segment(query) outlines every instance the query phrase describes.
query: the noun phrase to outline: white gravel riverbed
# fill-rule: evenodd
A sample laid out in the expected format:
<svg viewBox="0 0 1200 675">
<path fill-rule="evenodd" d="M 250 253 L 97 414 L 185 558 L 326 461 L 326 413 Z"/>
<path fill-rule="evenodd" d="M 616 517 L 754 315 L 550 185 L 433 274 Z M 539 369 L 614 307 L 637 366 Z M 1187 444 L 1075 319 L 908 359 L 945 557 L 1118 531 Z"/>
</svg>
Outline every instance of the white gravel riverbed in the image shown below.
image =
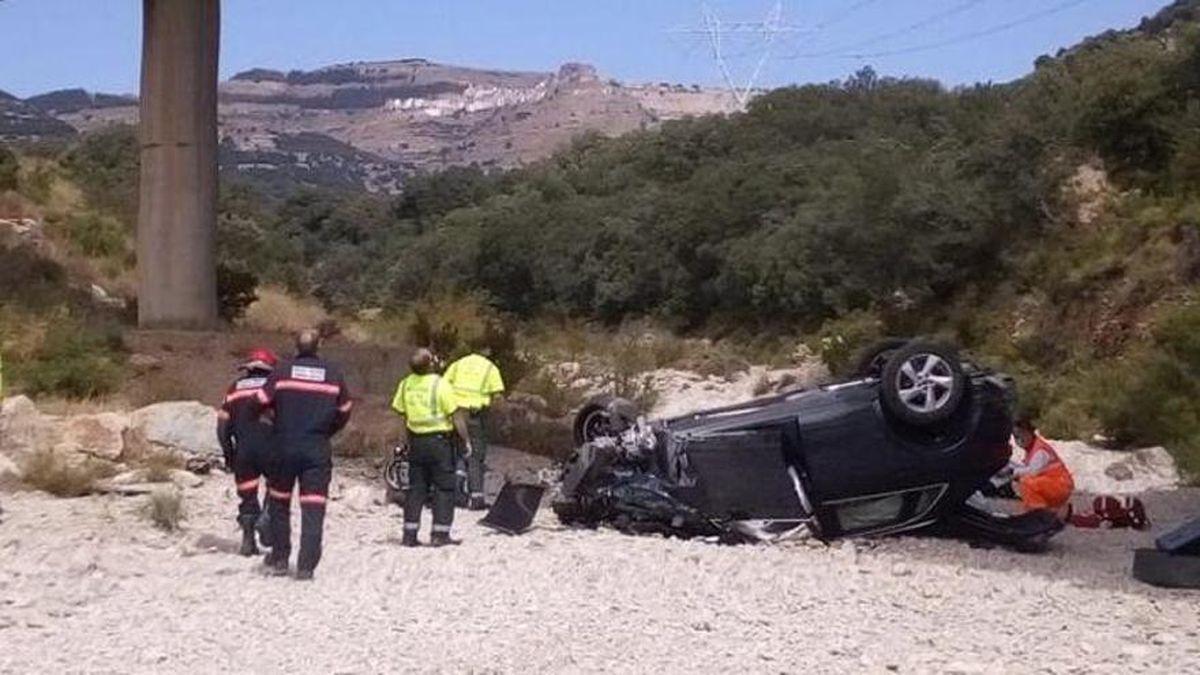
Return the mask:
<svg viewBox="0 0 1200 675">
<path fill-rule="evenodd" d="M 182 533 L 159 533 L 141 515 L 144 498 L 105 496 L 63 501 L 32 492 L 0 494 L 0 673 L 80 672 L 147 673 L 612 672 L 830 672 L 1179 673 L 1200 671 L 1200 593 L 1153 589 L 1128 577 L 1133 546 L 1147 545 L 1163 526 L 1200 512 L 1200 490 L 1180 490 L 1145 495 L 1156 526 L 1152 533 L 1073 530 L 1058 536 L 1051 552 L 1038 556 L 972 548 L 961 542 L 910 538 L 822 546 L 811 542 L 735 547 L 562 528 L 543 510 L 536 530 L 520 538 L 492 534 L 474 524 L 477 514 L 460 511 L 455 533 L 466 541 L 460 548 L 410 550 L 399 548 L 399 509 L 378 503 L 373 487 L 345 478 L 329 510 L 325 556 L 313 583 L 261 576 L 257 562 L 227 552 L 236 544 L 231 479 L 219 474 L 186 494 L 189 516 Z"/>
</svg>

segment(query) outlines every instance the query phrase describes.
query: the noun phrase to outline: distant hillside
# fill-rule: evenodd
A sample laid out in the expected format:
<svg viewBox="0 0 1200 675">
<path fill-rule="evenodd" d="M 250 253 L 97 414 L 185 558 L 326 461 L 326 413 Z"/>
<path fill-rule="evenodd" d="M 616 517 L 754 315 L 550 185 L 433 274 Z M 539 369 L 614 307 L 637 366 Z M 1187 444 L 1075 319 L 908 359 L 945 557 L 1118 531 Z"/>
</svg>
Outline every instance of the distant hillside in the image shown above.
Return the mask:
<svg viewBox="0 0 1200 675">
<path fill-rule="evenodd" d="M 0 141 L 36 141 L 48 139 L 67 138 L 75 135 L 76 131 L 72 126 L 49 115 L 37 107 L 24 102 L 6 92 L 0 91 Z"/>
<path fill-rule="evenodd" d="M 138 101 L 135 97 L 114 95 L 100 93 L 94 94 L 77 88 L 71 89 L 59 90 L 28 98 L 24 102 L 35 107 L 50 115 L 64 115 L 90 109 L 97 109 L 136 106 Z"/>
<path fill-rule="evenodd" d="M 415 58 L 383 62 L 340 64 L 312 71 L 247 70 L 222 83 L 220 91 L 223 172 L 244 174 L 280 187 L 294 178 L 303 184 L 337 187 L 363 185 L 371 189 L 392 189 L 402 174 L 476 164 L 485 168 L 513 168 L 544 158 L 585 132 L 614 136 L 686 116 L 733 112 L 738 106 L 725 91 L 666 84 L 630 86 L 601 78 L 591 66 L 569 63 L 555 72 L 515 72 L 457 67 Z M 34 96 L 23 103 L 80 131 L 136 122 L 138 111 L 135 99 L 71 89 Z M 316 141 L 322 149 L 315 154 L 297 147 L 297 138 L 306 146 Z"/>
</svg>

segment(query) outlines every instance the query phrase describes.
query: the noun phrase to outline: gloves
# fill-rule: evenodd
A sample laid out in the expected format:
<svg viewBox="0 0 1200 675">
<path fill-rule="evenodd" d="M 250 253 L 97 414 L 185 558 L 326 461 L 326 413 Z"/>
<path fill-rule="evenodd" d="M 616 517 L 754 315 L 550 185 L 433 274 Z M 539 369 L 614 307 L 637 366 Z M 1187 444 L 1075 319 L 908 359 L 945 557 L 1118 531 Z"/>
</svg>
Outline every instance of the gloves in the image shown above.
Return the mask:
<svg viewBox="0 0 1200 675">
<path fill-rule="evenodd" d="M 409 447 L 408 443 L 400 443 L 395 445 L 392 452 L 394 458 L 399 459 L 405 458 L 409 453 Z"/>
<path fill-rule="evenodd" d="M 462 455 L 464 459 L 469 458 L 474 454 L 474 449 L 471 443 L 467 442 L 464 446 L 463 454 Z"/>
</svg>

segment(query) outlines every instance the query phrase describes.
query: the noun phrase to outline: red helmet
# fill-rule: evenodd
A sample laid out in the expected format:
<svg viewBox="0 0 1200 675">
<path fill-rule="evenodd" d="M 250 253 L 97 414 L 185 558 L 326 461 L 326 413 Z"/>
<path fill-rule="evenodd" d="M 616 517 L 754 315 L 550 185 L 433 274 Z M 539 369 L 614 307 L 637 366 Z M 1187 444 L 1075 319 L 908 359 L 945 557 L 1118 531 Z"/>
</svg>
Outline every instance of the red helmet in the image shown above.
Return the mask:
<svg viewBox="0 0 1200 675">
<path fill-rule="evenodd" d="M 274 352 L 268 349 L 261 348 L 257 348 L 250 351 L 247 357 L 247 361 L 240 366 L 242 369 L 251 370 L 273 370 L 278 362 L 278 358 Z"/>
</svg>

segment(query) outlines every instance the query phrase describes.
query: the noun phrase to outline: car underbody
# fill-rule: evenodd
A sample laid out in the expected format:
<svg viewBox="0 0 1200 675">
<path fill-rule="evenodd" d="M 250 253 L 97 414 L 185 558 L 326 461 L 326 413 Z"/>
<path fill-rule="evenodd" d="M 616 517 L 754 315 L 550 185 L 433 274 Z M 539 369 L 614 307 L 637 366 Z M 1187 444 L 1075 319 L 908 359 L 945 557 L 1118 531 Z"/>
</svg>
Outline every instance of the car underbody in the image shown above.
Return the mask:
<svg viewBox="0 0 1200 675">
<path fill-rule="evenodd" d="M 1030 551 L 1042 549 L 1063 524 L 1047 510 L 1012 516 L 979 506 L 974 494 L 1009 462 L 1013 384 L 1008 378 L 960 360 L 952 350 L 926 343 L 905 341 L 863 366 L 859 377 L 835 385 L 793 392 L 663 420 L 647 420 L 626 402 L 610 398 L 595 399 L 581 410 L 576 421 L 577 448 L 563 471 L 561 495 L 553 507 L 563 523 L 581 526 L 610 525 L 625 532 L 708 538 L 729 543 L 772 540 L 802 531 L 824 540 L 917 531 L 949 535 Z"/>
</svg>

